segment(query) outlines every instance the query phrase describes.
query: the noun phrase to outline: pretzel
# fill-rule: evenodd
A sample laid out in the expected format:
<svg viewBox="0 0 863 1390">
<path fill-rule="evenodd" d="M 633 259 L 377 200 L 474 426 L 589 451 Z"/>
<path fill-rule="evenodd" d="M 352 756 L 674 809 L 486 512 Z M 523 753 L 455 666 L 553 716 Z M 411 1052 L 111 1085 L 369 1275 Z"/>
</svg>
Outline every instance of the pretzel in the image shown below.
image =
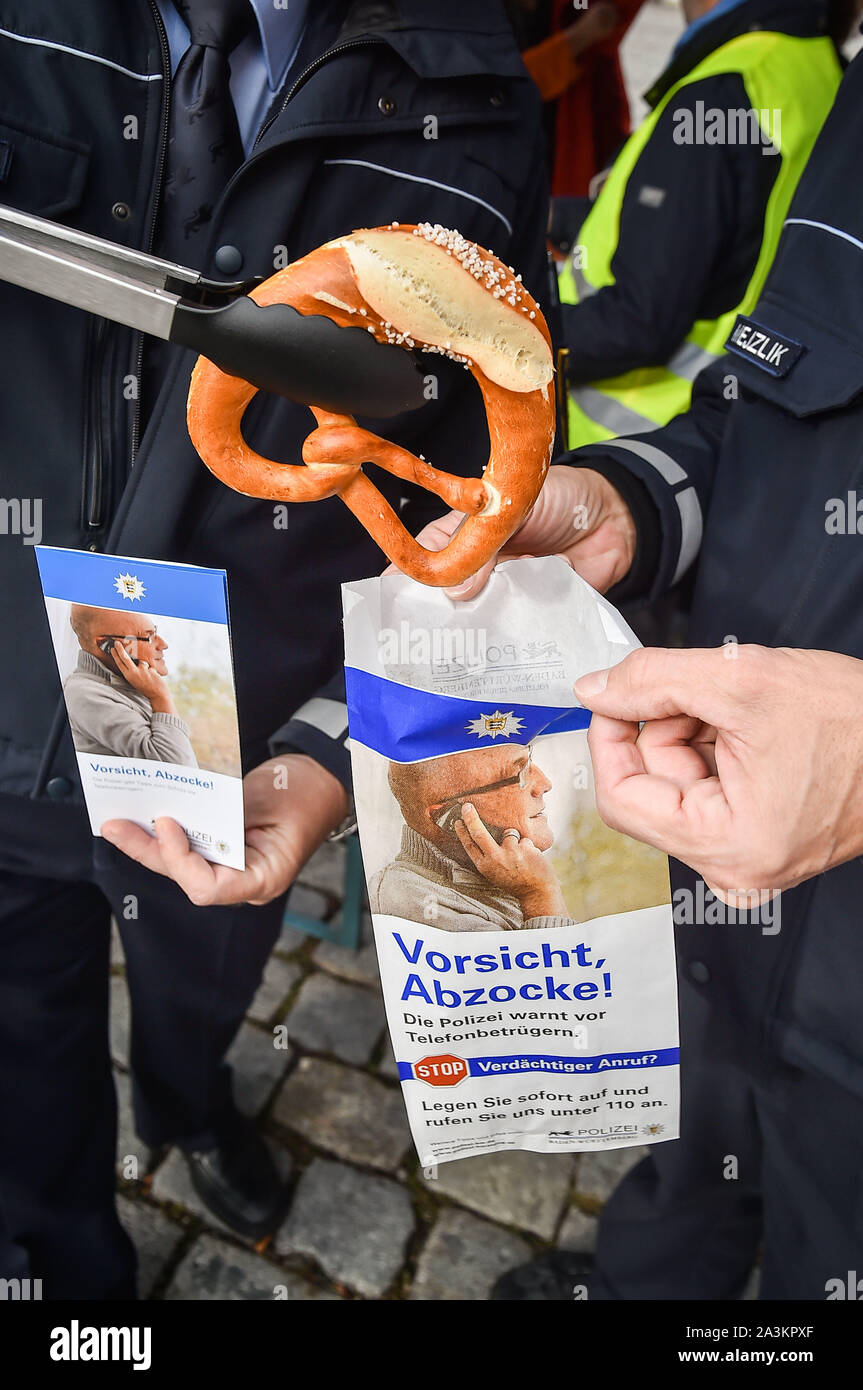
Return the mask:
<svg viewBox="0 0 863 1390">
<path fill-rule="evenodd" d="M 229 487 L 249 496 L 295 503 L 339 495 L 394 564 L 416 580 L 432 586 L 456 585 L 472 575 L 508 540 L 535 502 L 550 462 L 555 423 L 552 356 L 549 331 L 538 306 L 511 269 L 458 233 L 438 226 L 397 224 L 355 232 L 318 248 L 253 289 L 251 296 L 260 306 L 286 302 L 304 314 L 326 315 L 340 326 L 364 325 L 379 341 L 446 355 L 465 366 L 477 381 L 485 404 L 491 452 L 481 479 L 454 477 L 405 449 L 358 426 L 353 418 L 311 406 L 317 425 L 303 442 L 302 465 L 285 465 L 262 457 L 247 445 L 241 433 L 242 416 L 257 388 L 199 357 L 192 374 L 187 413 L 190 437 L 206 466 Z M 449 507 L 467 514 L 465 522 L 441 551 L 429 551 L 419 544 L 362 469 L 366 461 L 437 494 Z"/>
</svg>

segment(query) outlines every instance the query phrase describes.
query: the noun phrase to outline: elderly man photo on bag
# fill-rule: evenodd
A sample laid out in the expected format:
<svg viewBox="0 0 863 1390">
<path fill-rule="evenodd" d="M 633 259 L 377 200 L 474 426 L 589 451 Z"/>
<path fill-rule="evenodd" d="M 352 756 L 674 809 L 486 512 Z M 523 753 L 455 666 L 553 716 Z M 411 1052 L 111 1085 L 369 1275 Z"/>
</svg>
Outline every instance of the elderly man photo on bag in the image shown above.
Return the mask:
<svg viewBox="0 0 863 1390">
<path fill-rule="evenodd" d="M 466 751 L 412 763 L 390 763 L 389 784 L 405 819 L 400 852 L 369 884 L 372 911 L 432 925 L 444 931 L 504 931 L 558 927 L 571 924 L 559 883 L 544 854 L 555 841 L 546 816 L 544 796 L 552 784 L 533 758 L 533 749 L 511 745 Z"/>
</svg>

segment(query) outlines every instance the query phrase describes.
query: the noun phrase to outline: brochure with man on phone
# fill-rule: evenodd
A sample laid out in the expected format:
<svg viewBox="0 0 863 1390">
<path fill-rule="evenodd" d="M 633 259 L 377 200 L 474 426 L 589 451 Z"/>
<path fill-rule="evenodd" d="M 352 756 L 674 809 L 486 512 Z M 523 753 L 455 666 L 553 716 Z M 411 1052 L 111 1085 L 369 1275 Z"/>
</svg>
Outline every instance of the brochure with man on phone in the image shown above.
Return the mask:
<svg viewBox="0 0 863 1390">
<path fill-rule="evenodd" d="M 241 766 L 225 572 L 172 563 L 39 546 L 35 553 L 85 801 L 95 836 L 106 819 L 129 819 L 151 831 L 156 817 L 170 816 L 182 825 L 193 847 L 210 861 L 241 869 L 245 866 Z"/>
</svg>

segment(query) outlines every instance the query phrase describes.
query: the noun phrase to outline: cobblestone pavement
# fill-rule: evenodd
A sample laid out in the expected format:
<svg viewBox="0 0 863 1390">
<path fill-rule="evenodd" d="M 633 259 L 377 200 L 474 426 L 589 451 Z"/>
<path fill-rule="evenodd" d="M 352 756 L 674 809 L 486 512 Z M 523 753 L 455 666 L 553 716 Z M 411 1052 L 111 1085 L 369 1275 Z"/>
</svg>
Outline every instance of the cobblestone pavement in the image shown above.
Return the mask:
<svg viewBox="0 0 863 1390">
<path fill-rule="evenodd" d="M 120 1214 L 139 1251 L 141 1297 L 177 1300 L 336 1299 L 485 1300 L 498 1274 L 554 1245 L 590 1251 L 595 1241 L 596 1215 L 614 1182 L 644 1150 L 580 1156 L 503 1153 L 441 1165 L 436 1178 L 424 1175 L 413 1151 L 387 1033 L 369 919 L 358 953 L 285 928 L 232 1051 L 237 1102 L 246 1113 L 258 1116 L 288 1186 L 290 1200 L 282 1226 L 263 1250 L 235 1235 L 209 1214 L 191 1187 L 185 1164 L 177 1150 L 151 1152 L 134 1133 L 128 1071 L 129 1008 L 119 936 L 114 936 L 111 1037 L 119 1104 L 117 1175 Z M 327 844 L 308 865 L 293 896 L 292 909 L 332 922 L 339 912 L 344 872 L 344 846 Z"/>
<path fill-rule="evenodd" d="M 206 1210 L 193 1189 L 178 1150 L 153 1152 L 134 1135 L 128 1069 L 129 1007 L 119 935 L 113 937 L 111 1043 L 119 1105 L 117 1172 L 119 1213 L 139 1252 L 140 1297 L 176 1300 L 298 1299 L 485 1300 L 500 1273 L 547 1249 L 594 1250 L 598 1213 L 619 1178 L 647 1151 L 634 1149 L 576 1155 L 501 1153 L 441 1165 L 435 1178 L 424 1174 L 413 1151 L 387 1032 L 369 919 L 365 918 L 363 946 L 356 953 L 286 927 L 268 965 L 264 979 L 231 1051 L 237 1103 L 248 1115 L 258 1116 L 290 1194 L 286 1215 L 274 1238 L 261 1248 L 231 1232 Z M 344 846 L 328 844 L 309 862 L 293 895 L 292 909 L 337 924 L 344 876 Z"/>
</svg>

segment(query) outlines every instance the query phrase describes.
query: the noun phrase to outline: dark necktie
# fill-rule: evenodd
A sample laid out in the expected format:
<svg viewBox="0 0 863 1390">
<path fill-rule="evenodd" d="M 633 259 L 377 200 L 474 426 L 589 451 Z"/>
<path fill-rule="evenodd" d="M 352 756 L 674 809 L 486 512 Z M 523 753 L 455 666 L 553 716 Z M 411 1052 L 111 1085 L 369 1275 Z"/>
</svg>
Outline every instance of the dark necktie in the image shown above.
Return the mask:
<svg viewBox="0 0 863 1390">
<path fill-rule="evenodd" d="M 174 0 L 177 9 L 190 30 L 190 46 L 179 63 L 173 78 L 168 152 L 157 251 L 163 257 L 200 269 L 209 225 L 215 206 L 233 172 L 243 163 L 244 152 L 229 86 L 229 55 L 253 25 L 254 17 L 249 0 Z"/>
</svg>

